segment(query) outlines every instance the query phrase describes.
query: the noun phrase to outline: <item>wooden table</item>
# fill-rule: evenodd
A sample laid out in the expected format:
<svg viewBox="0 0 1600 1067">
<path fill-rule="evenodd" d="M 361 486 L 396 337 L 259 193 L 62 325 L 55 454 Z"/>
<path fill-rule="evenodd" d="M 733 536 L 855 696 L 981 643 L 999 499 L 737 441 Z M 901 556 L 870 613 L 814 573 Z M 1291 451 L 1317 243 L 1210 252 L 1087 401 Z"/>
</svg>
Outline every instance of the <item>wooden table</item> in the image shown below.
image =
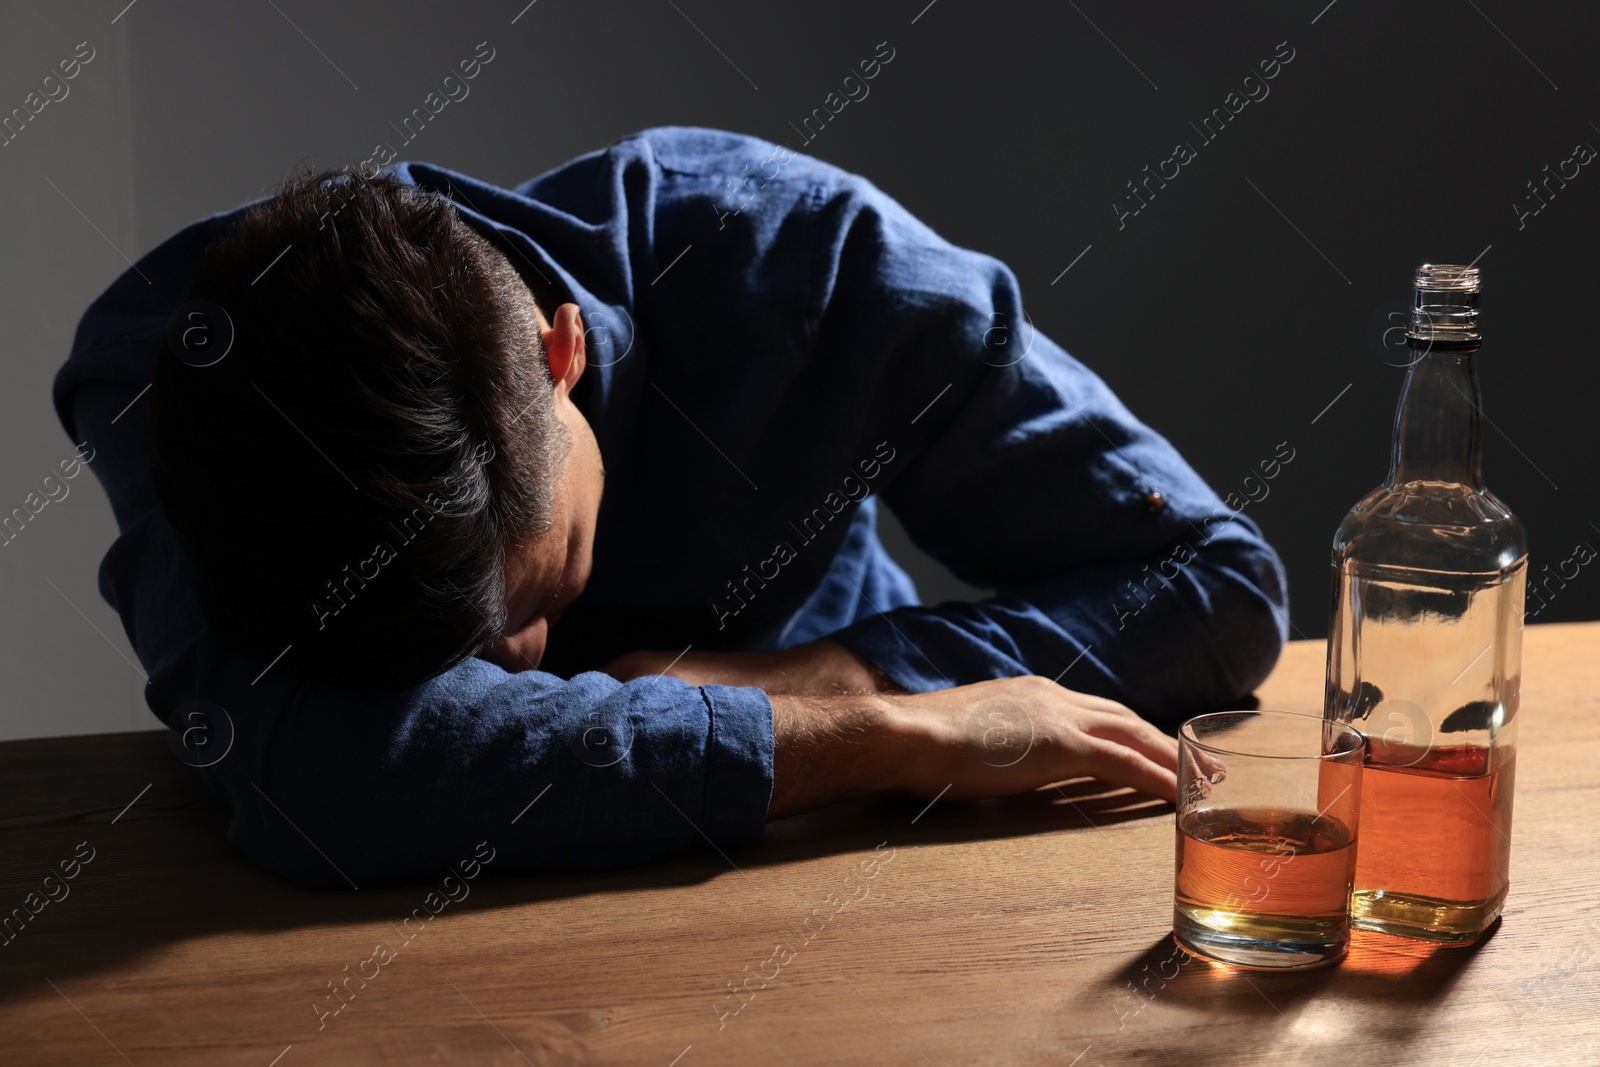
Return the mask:
<svg viewBox="0 0 1600 1067">
<path fill-rule="evenodd" d="M 227 815 L 154 732 L 0 744 L 0 906 L 14 907 L 84 841 L 94 858 L 0 953 L 0 1064 L 106 1064 L 605 1063 L 690 1067 L 701 1064 L 1158 1064 L 1162 1067 L 1245 1064 L 1438 1064 L 1450 1067 L 1600 1063 L 1600 624 L 1533 626 L 1527 636 L 1510 901 L 1493 936 L 1472 949 L 1437 949 L 1363 934 L 1341 966 L 1295 975 L 1244 974 L 1177 960 L 1169 935 L 1173 845 L 1171 808 L 1090 789 L 993 802 L 864 801 L 776 823 L 757 844 L 630 871 L 588 877 L 480 879 L 406 942 L 400 924 L 434 887 L 342 893 L 304 893 L 242 863 L 223 838 Z M 1323 643 L 1297 642 L 1261 692 L 1262 706 L 1314 711 L 1320 706 Z M 330 998 L 327 984 L 359 971 L 374 977 L 348 980 L 348 1003 Z M 369 963 L 379 942 L 393 955 Z"/>
</svg>

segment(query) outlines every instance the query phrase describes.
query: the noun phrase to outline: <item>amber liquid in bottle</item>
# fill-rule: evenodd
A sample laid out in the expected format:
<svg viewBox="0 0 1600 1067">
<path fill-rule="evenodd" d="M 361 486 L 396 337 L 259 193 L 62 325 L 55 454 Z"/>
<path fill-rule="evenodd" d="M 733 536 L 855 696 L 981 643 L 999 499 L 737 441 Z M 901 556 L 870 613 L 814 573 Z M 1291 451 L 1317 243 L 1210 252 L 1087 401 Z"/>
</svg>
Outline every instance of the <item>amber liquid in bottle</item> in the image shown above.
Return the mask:
<svg viewBox="0 0 1600 1067">
<path fill-rule="evenodd" d="M 1362 819 L 1371 817 L 1381 830 L 1361 837 L 1355 915 L 1381 922 L 1392 911 L 1408 907 L 1410 920 L 1464 934 L 1478 933 L 1497 915 L 1508 888 L 1511 801 L 1515 762 L 1509 751 L 1503 763 L 1482 774 L 1488 747 L 1463 745 L 1434 749 L 1412 766 L 1403 769 L 1371 760 L 1365 768 Z M 1384 831 L 1385 812 L 1417 812 L 1414 826 Z M 1417 900 L 1410 902 L 1374 894 L 1373 886 L 1401 885 Z M 1379 753 L 1378 761 L 1386 755 L 1409 759 L 1411 754 Z M 1418 902 L 1427 911 L 1414 915 Z"/>
<path fill-rule="evenodd" d="M 1397 411 L 1391 468 L 1384 484 L 1357 503 L 1338 529 L 1333 550 L 1334 583 L 1325 715 L 1352 724 L 1368 738 L 1350 919 L 1358 927 L 1455 945 L 1476 941 L 1500 914 L 1509 886 L 1510 839 L 1527 542 L 1520 521 L 1483 485 L 1479 441 L 1480 403 L 1476 371 L 1478 274 L 1474 268 L 1425 265 L 1419 269 L 1409 341 L 1412 361 Z"/>
</svg>

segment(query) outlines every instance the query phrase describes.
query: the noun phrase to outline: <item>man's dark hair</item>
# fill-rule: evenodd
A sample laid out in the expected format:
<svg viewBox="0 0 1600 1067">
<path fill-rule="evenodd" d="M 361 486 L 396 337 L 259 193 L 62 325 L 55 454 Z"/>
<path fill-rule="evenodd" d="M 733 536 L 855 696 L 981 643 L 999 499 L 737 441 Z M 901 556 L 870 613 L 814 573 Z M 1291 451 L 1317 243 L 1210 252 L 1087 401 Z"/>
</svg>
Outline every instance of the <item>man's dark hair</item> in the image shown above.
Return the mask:
<svg viewBox="0 0 1600 1067">
<path fill-rule="evenodd" d="M 290 647 L 278 668 L 306 680 L 351 689 L 388 689 L 423 681 L 458 663 L 499 635 L 506 621 L 504 564 L 509 542 L 547 530 L 553 484 L 565 461 L 568 437 L 553 408 L 552 387 L 528 289 L 504 255 L 463 221 L 450 200 L 384 174 L 364 175 L 348 170 L 297 176 L 243 215 L 230 236 L 208 248 L 192 279 L 182 319 L 201 301 L 215 306 L 207 339 L 175 330 L 154 361 L 152 394 L 153 479 L 159 500 L 197 572 L 199 604 L 221 643 L 265 665 Z M 205 365 L 220 342 L 231 323 L 232 345 L 219 361 Z"/>
</svg>

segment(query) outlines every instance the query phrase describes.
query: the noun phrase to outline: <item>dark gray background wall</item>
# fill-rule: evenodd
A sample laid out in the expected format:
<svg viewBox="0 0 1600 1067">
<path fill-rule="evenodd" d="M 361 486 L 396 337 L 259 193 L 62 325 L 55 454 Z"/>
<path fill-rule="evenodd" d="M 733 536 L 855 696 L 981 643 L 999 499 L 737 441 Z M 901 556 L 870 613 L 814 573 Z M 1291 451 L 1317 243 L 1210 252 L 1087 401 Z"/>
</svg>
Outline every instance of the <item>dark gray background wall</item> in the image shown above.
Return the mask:
<svg viewBox="0 0 1600 1067">
<path fill-rule="evenodd" d="M 962 0 L 740 4 L 727 0 L 561 0 L 331 5 L 302 0 L 93 2 L 0 10 L 0 112 L 15 106 L 83 39 L 97 57 L 0 157 L 0 312 L 7 329 L 0 379 L 0 511 L 19 503 L 70 449 L 48 405 L 48 388 L 82 308 L 134 259 L 190 220 L 261 195 L 294 166 L 357 163 L 482 40 L 497 51 L 464 100 L 445 109 L 403 153 L 509 185 L 646 125 L 718 125 L 801 146 L 795 126 L 886 40 L 896 58 L 805 150 L 870 177 L 952 241 L 1001 257 L 1016 270 L 1033 323 L 1102 374 L 1142 418 L 1172 439 L 1222 494 L 1236 491 L 1286 441 L 1295 457 L 1249 508 L 1288 562 L 1296 636 L 1325 633 L 1327 543 L 1344 510 L 1383 477 L 1399 370 L 1377 340 L 1420 261 L 1475 261 L 1484 269 L 1486 468 L 1490 483 L 1528 522 L 1535 572 L 1600 539 L 1594 460 L 1596 234 L 1600 168 L 1585 165 L 1539 209 L 1528 188 L 1586 144 L 1600 148 L 1592 14 L 1576 3 L 1322 1 L 1198 6 Z M 84 478 L 0 551 L 0 737 L 146 727 L 141 678 L 115 616 L 98 598 L 93 570 L 116 532 L 103 496 Z M 1294 57 L 1210 144 L 1193 129 L 1283 43 Z M 1114 206 L 1182 140 L 1199 152 L 1138 214 L 1120 222 Z M 1583 569 L 1535 621 L 1600 616 L 1600 578 Z M 890 529 L 885 536 L 911 560 L 928 600 L 961 592 Z"/>
</svg>

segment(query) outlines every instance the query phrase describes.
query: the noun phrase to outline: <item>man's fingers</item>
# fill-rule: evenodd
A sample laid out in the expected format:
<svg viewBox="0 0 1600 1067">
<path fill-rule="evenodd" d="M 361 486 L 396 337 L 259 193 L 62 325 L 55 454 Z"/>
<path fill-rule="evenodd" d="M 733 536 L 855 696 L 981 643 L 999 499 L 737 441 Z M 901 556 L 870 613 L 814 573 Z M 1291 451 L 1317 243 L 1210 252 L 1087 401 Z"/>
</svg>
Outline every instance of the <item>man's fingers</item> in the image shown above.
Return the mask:
<svg viewBox="0 0 1600 1067">
<path fill-rule="evenodd" d="M 1115 742 L 1091 737 L 1091 752 L 1094 762 L 1093 776 L 1115 785 L 1128 786 L 1141 792 L 1172 802 L 1176 801 L 1177 779 L 1173 770 L 1159 765 L 1142 753 Z"/>
<path fill-rule="evenodd" d="M 1087 721 L 1082 728 L 1092 735 L 1116 742 L 1141 753 L 1163 768 L 1175 771 L 1178 765 L 1178 745 L 1176 741 L 1162 733 L 1152 725 L 1141 719 L 1128 719 L 1106 716 Z"/>
<path fill-rule="evenodd" d="M 1220 755 L 1189 746 L 1184 751 L 1189 755 L 1184 768 L 1186 773 L 1198 779 L 1204 779 L 1208 781 L 1220 781 L 1225 774 L 1227 766 L 1226 762 Z"/>
</svg>

